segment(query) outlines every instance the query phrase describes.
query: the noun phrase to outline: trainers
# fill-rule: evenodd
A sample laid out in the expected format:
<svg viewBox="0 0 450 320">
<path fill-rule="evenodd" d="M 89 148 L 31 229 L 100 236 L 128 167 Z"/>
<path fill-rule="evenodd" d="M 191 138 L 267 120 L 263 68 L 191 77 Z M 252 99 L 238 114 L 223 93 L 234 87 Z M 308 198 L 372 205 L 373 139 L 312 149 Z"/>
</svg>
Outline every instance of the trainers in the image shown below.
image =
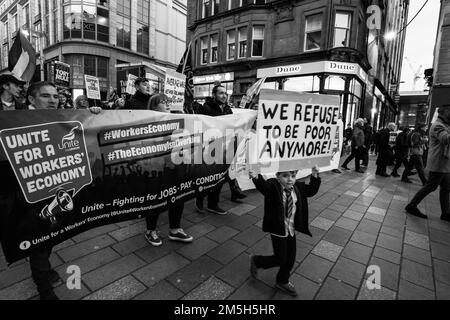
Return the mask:
<svg viewBox="0 0 450 320">
<path fill-rule="evenodd" d="M 175 233 L 170 232 L 169 235 L 169 239 L 173 241 L 176 241 L 186 243 L 190 243 L 193 241 L 193 237 L 189 235 L 186 234 L 183 229 L 177 229 L 179 230 Z"/>
<path fill-rule="evenodd" d="M 252 255 L 250 257 L 250 273 L 253 278 L 257 279 L 258 275 L 258 269 L 255 262 L 255 257 L 256 256 Z"/>
<path fill-rule="evenodd" d="M 195 205 L 195 209 L 196 207 L 197 212 L 201 213 L 205 213 L 204 207 L 203 205 L 203 201 L 199 202 L 201 201 L 196 200 Z"/>
<path fill-rule="evenodd" d="M 394 172 L 392 173 L 391 174 L 392 177 L 396 177 L 396 178 L 401 176 L 397 173 L 395 172 Z"/>
<path fill-rule="evenodd" d="M 296 296 L 298 295 L 296 290 L 293 284 L 292 283 L 284 284 L 277 283 L 276 287 L 282 291 L 283 291 L 288 294 L 295 297 Z"/>
<path fill-rule="evenodd" d="M 349 171 L 350 169 L 346 166 L 341 166 L 342 169 Z"/>
<path fill-rule="evenodd" d="M 406 212 L 407 212 L 412 215 L 416 216 L 423 219 L 427 219 L 428 217 L 420 212 L 420 211 L 417 207 L 417 206 L 410 204 L 408 204 L 405 208 Z"/>
<path fill-rule="evenodd" d="M 208 207 L 207 210 L 208 212 L 213 213 L 220 215 L 227 215 L 228 213 L 228 212 L 222 209 L 217 206 L 213 208 Z"/>
<path fill-rule="evenodd" d="M 159 237 L 157 232 L 155 231 L 147 231 L 145 235 L 146 240 L 152 245 L 156 247 L 158 247 L 162 245 L 162 241 Z"/>
</svg>

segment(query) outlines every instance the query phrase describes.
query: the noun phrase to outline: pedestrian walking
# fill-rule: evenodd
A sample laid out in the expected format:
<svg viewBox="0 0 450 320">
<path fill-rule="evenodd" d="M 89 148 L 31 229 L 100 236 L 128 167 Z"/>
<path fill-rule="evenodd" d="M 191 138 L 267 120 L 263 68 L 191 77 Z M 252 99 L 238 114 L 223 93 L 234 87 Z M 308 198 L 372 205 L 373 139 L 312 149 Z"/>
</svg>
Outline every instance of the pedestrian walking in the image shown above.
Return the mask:
<svg viewBox="0 0 450 320">
<path fill-rule="evenodd" d="M 432 126 L 430 130 L 428 161 L 427 168 L 429 172 L 429 178 L 426 184 L 414 197 L 405 209 L 408 213 L 421 218 L 426 218 L 428 217 L 419 211 L 418 206 L 424 198 L 434 191 L 440 186 L 440 195 L 441 219 L 450 223 L 450 207 L 449 203 L 450 187 L 450 105 L 446 105 L 438 109 L 439 117 Z"/>
<path fill-rule="evenodd" d="M 395 123 L 389 123 L 387 128 L 380 130 L 378 136 L 378 150 L 379 154 L 377 160 L 377 166 L 376 175 L 383 177 L 388 177 L 391 176 L 387 174 L 387 166 L 393 164 L 394 158 L 393 149 L 390 144 L 390 133 L 395 131 L 396 127 Z"/>
<path fill-rule="evenodd" d="M 352 150 L 350 155 L 341 166 L 345 170 L 351 170 L 346 166 L 355 158 L 355 172 L 364 173 L 360 167 L 360 162 L 363 154 L 364 148 L 365 138 L 363 129 L 364 123 L 364 119 L 356 119 L 354 127 L 352 137 Z"/>
<path fill-rule="evenodd" d="M 169 234 L 169 239 L 172 241 L 176 241 L 184 243 L 190 243 L 193 241 L 193 237 L 187 234 L 181 227 L 181 221 L 184 208 L 184 202 L 178 205 L 173 207 L 168 210 L 170 231 Z M 162 245 L 162 241 L 156 229 L 159 216 L 159 214 L 151 214 L 146 217 L 147 232 L 146 230 L 145 237 L 150 244 L 157 247 Z M 170 113 L 170 109 L 167 96 L 163 94 L 156 94 L 150 98 L 148 108 L 154 111 L 166 113 Z"/>
<path fill-rule="evenodd" d="M 371 143 L 372 139 L 373 130 L 370 124 L 369 123 L 367 118 L 364 118 L 364 135 L 365 141 L 364 146 L 362 152 L 362 166 L 363 166 L 367 168 L 368 167 L 369 159 L 369 147 Z"/>
<path fill-rule="evenodd" d="M 403 164 L 405 168 L 405 171 L 408 167 L 408 163 L 409 147 L 408 139 L 409 133 L 410 131 L 408 127 L 403 127 L 402 132 L 397 135 L 394 151 L 395 153 L 395 161 L 396 163 L 393 170 L 391 174 L 392 177 L 400 177 L 399 173 L 398 175 L 398 170 L 401 166 Z"/>
<path fill-rule="evenodd" d="M 422 123 L 417 125 L 415 130 L 409 134 L 410 156 L 409 164 L 402 176 L 402 182 L 409 183 L 413 183 L 408 177 L 413 168 L 416 168 L 417 172 L 422 183 L 422 185 L 425 185 L 427 181 L 425 174 L 423 162 L 423 155 L 426 141 L 425 137 L 426 131 L 427 126 Z"/>
<path fill-rule="evenodd" d="M 250 273 L 256 279 L 258 275 L 258 269 L 267 269 L 279 267 L 276 282 L 277 288 L 292 296 L 296 296 L 297 292 L 294 286 L 289 280 L 291 271 L 295 263 L 296 257 L 296 231 L 303 233 L 310 236 L 308 214 L 308 205 L 307 198 L 312 197 L 317 193 L 320 187 L 321 181 L 318 168 L 313 167 L 309 185 L 296 179 L 297 171 L 283 172 L 277 173 L 276 178 L 266 180 L 261 176 L 251 171 L 250 175 L 258 191 L 262 193 L 264 197 L 264 208 L 263 231 L 271 234 L 272 245 L 274 254 L 271 256 L 250 256 Z"/>
</svg>

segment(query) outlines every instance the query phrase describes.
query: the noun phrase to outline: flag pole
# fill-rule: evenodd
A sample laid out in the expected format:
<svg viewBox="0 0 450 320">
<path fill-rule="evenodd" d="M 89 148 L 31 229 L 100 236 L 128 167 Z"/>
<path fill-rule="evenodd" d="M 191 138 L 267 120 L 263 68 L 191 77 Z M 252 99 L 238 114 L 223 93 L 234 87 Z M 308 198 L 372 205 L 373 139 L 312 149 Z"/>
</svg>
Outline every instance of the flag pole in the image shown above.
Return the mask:
<svg viewBox="0 0 450 320">
<path fill-rule="evenodd" d="M 181 73 L 184 74 L 185 69 L 187 62 L 188 57 L 189 59 L 189 55 L 191 48 L 192 40 L 191 40 L 188 45 L 188 50 L 186 56 L 184 60 L 182 71 Z"/>
</svg>

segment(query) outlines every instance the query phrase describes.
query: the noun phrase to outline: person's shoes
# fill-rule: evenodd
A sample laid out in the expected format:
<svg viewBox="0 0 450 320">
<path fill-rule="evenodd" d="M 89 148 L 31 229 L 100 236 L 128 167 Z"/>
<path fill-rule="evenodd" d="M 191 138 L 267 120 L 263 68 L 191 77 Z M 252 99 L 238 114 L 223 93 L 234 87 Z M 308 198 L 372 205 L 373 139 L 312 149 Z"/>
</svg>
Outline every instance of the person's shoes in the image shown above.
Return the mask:
<svg viewBox="0 0 450 320">
<path fill-rule="evenodd" d="M 64 283 L 60 276 L 59 275 L 55 270 L 51 270 L 50 273 L 49 280 L 51 284 L 54 288 L 59 286 L 63 284 Z"/>
<path fill-rule="evenodd" d="M 158 233 L 155 231 L 148 231 L 145 233 L 145 237 L 148 242 L 152 245 L 156 247 L 158 247 L 162 245 L 162 241 L 159 237 Z"/>
<path fill-rule="evenodd" d="M 203 206 L 203 201 L 199 201 L 197 199 L 195 203 L 195 207 L 197 211 L 197 212 L 201 213 L 205 213 L 204 204 Z"/>
<path fill-rule="evenodd" d="M 337 174 L 341 174 L 342 172 L 341 171 L 337 169 L 333 169 L 332 172 Z"/>
<path fill-rule="evenodd" d="M 383 177 L 387 177 L 386 178 L 391 176 L 385 173 L 381 173 L 383 174 L 379 174 L 379 176 Z"/>
<path fill-rule="evenodd" d="M 243 199 L 247 198 L 247 195 L 246 195 L 240 191 L 235 191 L 234 193 L 233 191 L 233 195 L 238 199 Z"/>
<path fill-rule="evenodd" d="M 409 176 L 413 176 L 417 174 L 417 171 L 412 171 L 407 175 Z"/>
<path fill-rule="evenodd" d="M 395 172 L 393 172 L 392 171 L 391 176 L 396 178 L 401 176 L 397 173 Z"/>
<path fill-rule="evenodd" d="M 179 230 L 175 233 L 170 232 L 169 235 L 169 239 L 173 241 L 176 241 L 186 243 L 190 243 L 193 241 L 193 237 L 185 233 L 183 229 L 177 229 Z"/>
<path fill-rule="evenodd" d="M 286 293 L 294 297 L 298 295 L 296 290 L 293 284 L 290 283 L 286 284 L 282 285 L 284 284 L 277 283 L 276 286 L 277 288 Z"/>
<path fill-rule="evenodd" d="M 56 295 L 53 290 L 51 290 L 41 293 L 40 294 L 40 300 L 60 300 Z"/>
<path fill-rule="evenodd" d="M 420 212 L 420 211 L 417 207 L 417 206 L 410 204 L 408 204 L 405 208 L 406 212 L 407 212 L 412 215 L 416 216 L 423 219 L 427 219 L 428 217 Z"/>
<path fill-rule="evenodd" d="M 346 166 L 341 166 L 342 169 L 349 171 L 350 169 Z"/>
<path fill-rule="evenodd" d="M 442 216 L 439 218 L 444 221 L 450 222 L 450 214 Z"/>
<path fill-rule="evenodd" d="M 357 170 L 354 171 L 357 173 L 366 173 L 361 169 Z"/>
<path fill-rule="evenodd" d="M 409 184 L 414 183 L 412 181 L 407 178 L 400 180 L 405 183 L 411 183 Z"/>
<path fill-rule="evenodd" d="M 255 262 L 255 257 L 256 256 L 252 255 L 250 257 L 250 272 L 251 276 L 255 279 L 257 279 L 258 275 L 258 269 Z"/>
<path fill-rule="evenodd" d="M 231 199 L 232 202 L 235 203 L 240 204 L 244 203 L 236 196 L 238 195 L 232 194 Z"/>
<path fill-rule="evenodd" d="M 213 208 L 207 207 L 207 211 L 211 213 L 214 213 L 220 215 L 227 215 L 228 213 L 228 212 L 224 210 L 217 206 Z"/>
</svg>

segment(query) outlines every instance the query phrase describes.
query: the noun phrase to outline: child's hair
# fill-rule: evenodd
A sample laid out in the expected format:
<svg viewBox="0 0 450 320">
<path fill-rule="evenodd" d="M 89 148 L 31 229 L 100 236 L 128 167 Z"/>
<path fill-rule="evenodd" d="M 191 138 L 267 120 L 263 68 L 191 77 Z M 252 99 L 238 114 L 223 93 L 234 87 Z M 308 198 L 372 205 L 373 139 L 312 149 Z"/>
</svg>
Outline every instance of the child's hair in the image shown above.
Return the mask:
<svg viewBox="0 0 450 320">
<path fill-rule="evenodd" d="M 299 170 L 294 170 L 292 171 L 278 172 L 277 171 L 276 176 L 279 176 L 285 173 L 293 174 L 297 175 L 298 171 Z"/>
</svg>

